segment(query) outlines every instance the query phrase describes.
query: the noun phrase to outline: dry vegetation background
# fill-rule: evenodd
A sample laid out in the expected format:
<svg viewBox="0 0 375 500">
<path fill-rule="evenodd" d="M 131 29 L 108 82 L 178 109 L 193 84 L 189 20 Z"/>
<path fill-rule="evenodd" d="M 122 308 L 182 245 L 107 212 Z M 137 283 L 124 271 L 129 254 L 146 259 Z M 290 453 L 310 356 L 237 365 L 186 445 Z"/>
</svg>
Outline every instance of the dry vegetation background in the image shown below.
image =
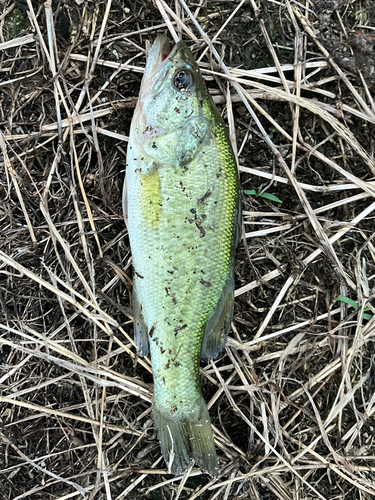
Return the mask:
<svg viewBox="0 0 375 500">
<path fill-rule="evenodd" d="M 375 88 L 375 8 L 372 0 L 188 0 L 154 0 L 55 1 L 5 0 L 0 21 L 0 499 L 199 499 L 368 499 L 375 495 L 374 279 L 375 145 L 375 105 L 371 94 Z M 244 239 L 237 254 L 235 318 L 227 348 L 216 361 L 202 367 L 202 386 L 211 413 L 222 476 L 214 480 L 194 469 L 181 478 L 168 476 L 151 419 L 152 380 L 149 359 L 137 360 L 132 338 L 131 285 L 131 256 L 121 210 L 121 195 L 126 159 L 126 136 L 139 89 L 148 42 L 164 31 L 188 42 L 201 64 L 202 72 L 229 126 L 238 157 L 243 189 L 276 195 L 283 204 L 260 195 L 243 197 Z M 335 299 L 347 296 L 352 302 Z"/>
</svg>

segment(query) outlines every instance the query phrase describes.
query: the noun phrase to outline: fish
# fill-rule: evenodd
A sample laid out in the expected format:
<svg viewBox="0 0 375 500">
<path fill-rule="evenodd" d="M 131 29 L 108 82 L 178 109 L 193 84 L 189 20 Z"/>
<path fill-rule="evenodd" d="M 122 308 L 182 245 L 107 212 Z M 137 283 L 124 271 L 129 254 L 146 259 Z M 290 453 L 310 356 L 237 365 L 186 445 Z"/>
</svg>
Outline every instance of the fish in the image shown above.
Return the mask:
<svg viewBox="0 0 375 500">
<path fill-rule="evenodd" d="M 241 215 L 240 188 L 236 161 L 224 122 L 208 91 L 194 56 L 185 42 L 179 41 L 171 50 L 167 36 L 159 35 L 150 49 L 129 134 L 123 197 L 123 208 L 130 244 L 134 271 L 132 299 L 135 343 L 140 356 L 151 355 L 154 386 L 153 417 L 164 459 L 171 474 L 182 474 L 194 464 L 215 478 L 220 473 L 210 418 L 201 390 L 199 375 L 200 360 L 206 361 L 216 358 L 224 347 L 233 317 L 234 303 L 234 255 L 241 233 Z"/>
</svg>

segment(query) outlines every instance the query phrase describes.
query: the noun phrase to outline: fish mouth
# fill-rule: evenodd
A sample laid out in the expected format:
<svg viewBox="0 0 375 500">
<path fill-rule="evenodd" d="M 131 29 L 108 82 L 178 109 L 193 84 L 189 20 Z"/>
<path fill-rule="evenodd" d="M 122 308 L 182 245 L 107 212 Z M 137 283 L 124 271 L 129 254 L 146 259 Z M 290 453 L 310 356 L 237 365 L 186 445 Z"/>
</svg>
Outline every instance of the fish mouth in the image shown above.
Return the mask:
<svg viewBox="0 0 375 500">
<path fill-rule="evenodd" d="M 169 39 L 164 35 L 158 35 L 152 45 L 148 55 L 143 77 L 138 101 L 133 120 L 138 123 L 138 129 L 142 130 L 146 130 L 149 125 L 145 115 L 144 106 L 151 95 L 154 99 L 161 90 L 163 84 L 169 73 L 169 63 L 174 57 L 185 45 L 182 41 L 175 44 L 171 50 Z M 138 137 L 138 141 L 144 141 L 146 137 L 142 134 Z M 156 131 L 153 126 L 154 134 Z M 158 129 L 159 134 L 162 131 Z"/>
<path fill-rule="evenodd" d="M 149 58 L 151 58 L 153 64 L 159 65 L 167 59 L 171 52 L 170 44 L 168 38 L 164 35 L 158 35 L 153 44 L 150 51 Z"/>
<path fill-rule="evenodd" d="M 161 35 L 160 38 L 160 42 L 156 39 L 154 43 L 157 41 L 160 43 L 160 54 L 161 62 L 165 62 L 166 57 L 167 59 L 171 52 L 170 45 L 169 41 L 167 37 L 163 35 Z"/>
<path fill-rule="evenodd" d="M 164 62 L 169 58 L 171 51 L 170 46 L 168 38 L 164 35 L 159 35 L 155 40 L 149 52 L 145 69 L 143 80 L 147 81 L 158 73 L 161 69 L 166 63 Z"/>
<path fill-rule="evenodd" d="M 153 44 L 149 52 L 145 69 L 143 80 L 146 81 L 158 74 L 163 68 L 167 66 L 170 61 L 179 50 L 184 46 L 184 42 L 181 41 L 175 44 L 171 50 L 169 39 L 164 35 L 158 35 Z"/>
</svg>

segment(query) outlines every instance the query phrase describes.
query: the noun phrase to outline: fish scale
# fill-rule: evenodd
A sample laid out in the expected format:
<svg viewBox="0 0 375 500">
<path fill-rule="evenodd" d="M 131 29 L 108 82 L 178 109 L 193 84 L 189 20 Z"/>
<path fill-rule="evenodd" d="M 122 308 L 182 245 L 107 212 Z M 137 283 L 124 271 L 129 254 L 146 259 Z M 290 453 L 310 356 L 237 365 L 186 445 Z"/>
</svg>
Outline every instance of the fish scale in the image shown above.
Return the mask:
<svg viewBox="0 0 375 500">
<path fill-rule="evenodd" d="M 161 56 L 167 52 L 165 37 L 158 37 L 150 52 L 136 110 L 132 122 L 128 147 L 124 205 L 135 273 L 133 294 L 136 340 L 140 354 L 145 355 L 150 349 L 154 382 L 154 418 L 164 457 L 172 473 L 183 473 L 193 462 L 214 476 L 218 474 L 218 466 L 209 415 L 201 393 L 199 378 L 199 360 L 217 357 L 224 344 L 232 318 L 234 294 L 233 263 L 239 207 L 239 185 L 235 160 L 222 119 L 213 104 L 191 53 L 183 42 L 179 42 L 165 59 Z M 186 73 L 193 82 L 192 87 L 181 90 L 173 84 L 176 74 L 180 75 L 178 83 L 186 81 Z"/>
</svg>

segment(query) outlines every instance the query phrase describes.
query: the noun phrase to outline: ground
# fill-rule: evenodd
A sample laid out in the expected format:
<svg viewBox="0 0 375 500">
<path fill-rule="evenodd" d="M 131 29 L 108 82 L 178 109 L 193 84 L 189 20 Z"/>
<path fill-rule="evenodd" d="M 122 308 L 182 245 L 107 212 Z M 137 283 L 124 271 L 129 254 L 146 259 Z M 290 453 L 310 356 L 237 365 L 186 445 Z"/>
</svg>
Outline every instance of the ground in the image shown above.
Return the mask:
<svg viewBox="0 0 375 500">
<path fill-rule="evenodd" d="M 97 2 L 81 0 L 46 3 L 5 0 L 0 18 L 0 308 L 0 500 L 33 499 L 233 499 L 365 499 L 375 495 L 374 473 L 374 285 L 375 104 L 372 96 L 375 86 L 375 9 L 372 0 L 242 1 L 215 0 L 188 3 L 193 17 L 184 9 L 184 2 L 106 0 Z M 237 252 L 235 314 L 227 347 L 217 360 L 201 367 L 203 393 L 210 409 L 221 468 L 221 476 L 215 480 L 195 469 L 183 478 L 167 474 L 151 419 L 152 379 L 149 359 L 137 359 L 132 337 L 131 258 L 121 205 L 127 137 L 143 71 L 147 44 L 163 31 L 186 41 L 199 60 L 202 72 L 229 128 L 238 159 L 243 195 L 243 240 Z M 206 47 L 211 39 L 220 57 Z"/>
</svg>

